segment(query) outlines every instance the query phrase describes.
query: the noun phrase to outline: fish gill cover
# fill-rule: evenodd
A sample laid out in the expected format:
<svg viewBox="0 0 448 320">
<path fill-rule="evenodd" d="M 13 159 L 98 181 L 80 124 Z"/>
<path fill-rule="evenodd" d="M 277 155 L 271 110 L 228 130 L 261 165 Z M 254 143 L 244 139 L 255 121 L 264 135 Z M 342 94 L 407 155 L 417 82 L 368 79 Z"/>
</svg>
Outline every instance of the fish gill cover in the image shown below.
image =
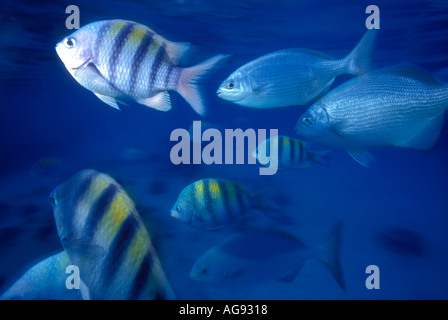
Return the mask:
<svg viewBox="0 0 448 320">
<path fill-rule="evenodd" d="M 448 7 L 445 1 L 374 1 L 371 7 L 358 1 L 239 1 L 233 0 L 75 1 L 68 7 L 68 3 L 24 1 L 2 1 L 0 16 L 0 137 L 0 292 L 2 299 L 251 299 L 448 299 L 448 223 L 448 142 L 445 122 L 448 94 L 445 74 L 448 63 Z"/>
</svg>

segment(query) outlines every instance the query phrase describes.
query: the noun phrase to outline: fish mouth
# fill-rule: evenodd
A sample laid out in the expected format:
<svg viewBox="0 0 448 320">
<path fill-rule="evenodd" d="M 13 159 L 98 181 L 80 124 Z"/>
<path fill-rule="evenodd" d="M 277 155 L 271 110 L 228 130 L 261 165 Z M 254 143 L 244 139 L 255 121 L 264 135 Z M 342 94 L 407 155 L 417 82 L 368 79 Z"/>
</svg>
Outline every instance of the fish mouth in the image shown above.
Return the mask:
<svg viewBox="0 0 448 320">
<path fill-rule="evenodd" d="M 179 212 L 178 214 L 177 210 L 174 210 L 174 209 L 170 211 L 170 216 L 174 218 L 179 219 L 180 217 Z"/>
</svg>

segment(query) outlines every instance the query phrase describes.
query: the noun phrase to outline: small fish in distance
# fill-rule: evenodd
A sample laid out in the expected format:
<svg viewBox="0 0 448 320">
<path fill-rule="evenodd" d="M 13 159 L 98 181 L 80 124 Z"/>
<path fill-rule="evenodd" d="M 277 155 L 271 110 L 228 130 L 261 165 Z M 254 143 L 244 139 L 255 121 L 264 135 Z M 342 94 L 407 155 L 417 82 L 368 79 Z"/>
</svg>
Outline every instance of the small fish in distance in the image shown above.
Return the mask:
<svg viewBox="0 0 448 320">
<path fill-rule="evenodd" d="M 181 192 L 171 211 L 171 216 L 179 220 L 192 227 L 199 229 L 211 229 L 218 228 L 235 223 L 245 217 L 247 217 L 250 210 L 258 210 L 269 213 L 273 212 L 273 218 L 278 215 L 278 219 L 285 218 L 278 214 L 283 212 L 281 206 L 266 198 L 264 194 L 251 194 L 240 184 L 229 180 L 208 178 L 200 180 L 186 186 Z"/>
<path fill-rule="evenodd" d="M 276 162 L 276 166 L 280 169 L 304 169 L 310 167 L 312 162 L 323 166 L 327 166 L 327 159 L 331 150 L 313 151 L 308 150 L 304 142 L 290 137 L 280 135 L 265 140 L 260 143 L 256 149 L 252 151 L 252 156 L 258 160 L 261 164 L 266 165 L 273 162 Z M 273 142 L 273 147 L 278 149 L 277 160 L 270 156 L 270 149 L 271 139 Z"/>
<path fill-rule="evenodd" d="M 91 91 L 100 99 L 111 107 L 119 109 L 117 101 L 132 100 L 152 108 L 162 111 L 167 111 L 171 109 L 170 97 L 168 91 L 177 91 L 192 107 L 199 115 L 205 115 L 206 110 L 196 84 L 197 80 L 217 63 L 226 56 L 218 55 L 195 66 L 183 68 L 176 65 L 189 47 L 189 43 L 177 43 L 169 41 L 147 27 L 136 22 L 121 20 L 105 20 L 91 23 L 81 28 L 61 41 L 56 46 L 57 53 L 69 72 L 79 84 Z"/>
</svg>

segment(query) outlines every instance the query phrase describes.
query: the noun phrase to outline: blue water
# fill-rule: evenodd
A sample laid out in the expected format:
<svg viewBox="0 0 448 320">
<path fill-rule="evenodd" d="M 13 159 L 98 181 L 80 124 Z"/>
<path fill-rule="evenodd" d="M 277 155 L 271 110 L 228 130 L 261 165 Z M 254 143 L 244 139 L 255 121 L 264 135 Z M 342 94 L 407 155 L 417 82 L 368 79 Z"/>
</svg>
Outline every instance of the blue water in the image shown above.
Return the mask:
<svg viewBox="0 0 448 320">
<path fill-rule="evenodd" d="M 248 109 L 216 98 L 215 92 L 221 82 L 238 67 L 266 53 L 285 48 L 311 48 L 340 59 L 349 53 L 365 32 L 366 6 L 374 3 L 380 8 L 381 26 L 373 56 L 374 67 L 382 67 L 406 61 L 417 64 L 429 72 L 447 77 L 448 57 L 448 3 L 443 0 L 374 1 L 311 1 L 227 0 L 75 1 L 46 2 L 0 0 L 0 294 L 34 264 L 62 250 L 48 198 L 50 191 L 80 169 L 91 168 L 110 174 L 124 187 L 135 202 L 150 232 L 170 283 L 179 299 L 448 299 L 448 165 L 448 129 L 444 128 L 435 147 L 427 152 L 388 148 L 373 149 L 376 162 L 372 168 L 361 167 L 342 150 L 334 150 L 328 168 L 316 165 L 304 170 L 281 171 L 272 177 L 258 175 L 259 165 L 173 165 L 170 160 L 170 133 L 177 128 L 188 128 L 195 119 L 215 123 L 227 128 L 278 129 L 280 134 L 296 137 L 293 126 L 307 107 L 294 107 L 266 110 Z M 316 261 L 309 261 L 292 282 L 260 279 L 251 285 L 230 286 L 220 283 L 204 283 L 191 280 L 188 274 L 196 260 L 207 250 L 230 237 L 232 232 L 226 230 L 204 231 L 193 229 L 170 217 L 169 211 L 183 188 L 190 183 L 207 177 L 219 177 L 242 182 L 251 190 L 270 190 L 283 205 L 292 222 L 287 225 L 270 225 L 292 234 L 305 243 L 320 243 L 339 220 L 343 222 L 340 258 L 347 289 L 342 290 L 328 271 Z M 65 7 L 75 3 L 80 9 L 81 26 L 93 21 L 117 18 L 136 21 L 146 25 L 173 41 L 190 42 L 194 49 L 181 62 L 186 65 L 192 65 L 216 54 L 233 54 L 204 78 L 200 87 L 208 110 L 206 118 L 200 118 L 178 93 L 170 93 L 173 109 L 166 113 L 135 104 L 118 111 L 109 107 L 75 82 L 56 55 L 55 44 L 72 32 L 65 28 Z M 366 289 L 366 267 L 374 264 L 380 269 L 380 289 Z M 334 86 L 350 78 L 341 76 Z M 315 150 L 325 148 L 314 143 Z"/>
</svg>

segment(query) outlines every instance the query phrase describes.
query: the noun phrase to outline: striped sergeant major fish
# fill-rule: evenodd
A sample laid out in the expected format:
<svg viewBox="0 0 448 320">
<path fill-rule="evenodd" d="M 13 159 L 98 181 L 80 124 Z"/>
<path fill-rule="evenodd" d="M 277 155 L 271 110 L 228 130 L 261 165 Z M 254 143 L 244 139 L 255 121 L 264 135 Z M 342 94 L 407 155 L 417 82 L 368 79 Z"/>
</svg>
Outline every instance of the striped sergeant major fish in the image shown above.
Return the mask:
<svg viewBox="0 0 448 320">
<path fill-rule="evenodd" d="M 272 202 L 265 197 L 265 194 L 251 194 L 241 185 L 232 181 L 221 179 L 208 178 L 197 181 L 185 187 L 181 192 L 171 211 L 171 216 L 194 228 L 201 229 L 210 229 L 219 228 L 234 223 L 243 218 L 248 216 L 248 212 L 253 209 L 268 212 L 282 212 L 282 208 L 277 204 Z"/>
<path fill-rule="evenodd" d="M 71 263 L 70 259 L 66 252 L 62 251 L 41 261 L 33 266 L 28 270 L 7 290 L 0 296 L 0 300 L 82 300 L 80 290 L 68 290 L 66 286 L 66 282 L 68 275 L 65 270 Z"/>
<path fill-rule="evenodd" d="M 121 186 L 108 175 L 90 169 L 86 169 L 79 172 L 55 189 L 49 197 L 53 207 L 56 225 L 61 242 L 73 265 L 78 266 L 81 282 L 81 291 L 84 299 L 111 299 L 115 300 L 130 299 L 171 299 L 175 298 L 151 241 L 148 233 L 137 212 L 133 203 Z"/>
<path fill-rule="evenodd" d="M 252 151 L 252 156 L 258 160 L 262 165 L 268 165 L 274 161 L 279 169 L 302 169 L 309 168 L 313 162 L 323 166 L 327 165 L 327 159 L 331 150 L 313 151 L 309 151 L 304 142 L 290 137 L 279 135 L 265 140 L 260 143 L 256 149 Z M 272 147 L 277 148 L 278 152 L 277 158 L 275 159 L 270 156 L 271 139 L 273 143 Z"/>
<path fill-rule="evenodd" d="M 146 26 L 131 21 L 119 20 L 105 20 L 91 23 L 81 28 L 61 41 L 56 46 L 57 53 L 69 72 L 82 86 L 91 91 L 104 102 L 114 108 L 119 109 L 117 101 L 132 100 L 152 108 L 162 111 L 167 111 L 171 109 L 170 97 L 167 91 L 173 90 L 178 92 L 192 107 L 199 115 L 205 115 L 206 110 L 196 84 L 196 80 L 226 56 L 218 55 L 198 65 L 186 68 L 177 67 L 177 63 L 189 47 L 189 43 L 177 43 L 167 40 Z"/>
</svg>

